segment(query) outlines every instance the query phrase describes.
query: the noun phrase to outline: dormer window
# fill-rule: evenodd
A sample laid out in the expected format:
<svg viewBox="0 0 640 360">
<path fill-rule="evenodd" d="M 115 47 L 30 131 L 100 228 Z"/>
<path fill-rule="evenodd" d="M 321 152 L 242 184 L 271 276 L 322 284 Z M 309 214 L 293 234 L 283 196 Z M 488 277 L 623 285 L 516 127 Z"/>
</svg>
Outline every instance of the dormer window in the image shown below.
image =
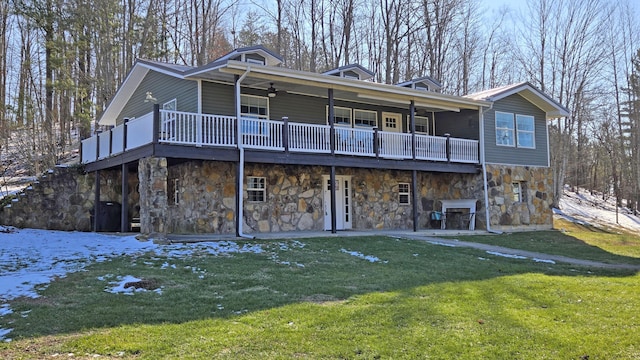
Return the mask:
<svg viewBox="0 0 640 360">
<path fill-rule="evenodd" d="M 367 80 L 371 79 L 374 75 L 374 73 L 357 64 L 350 64 L 334 69 L 328 71 L 322 74 L 329 75 L 348 79 L 359 80 Z"/>
<path fill-rule="evenodd" d="M 258 59 L 257 58 L 245 57 L 245 61 L 249 63 L 257 64 L 261 65 L 265 65 L 264 60 Z"/>
<path fill-rule="evenodd" d="M 434 79 L 428 76 L 418 78 L 403 82 L 395 85 L 399 86 L 409 88 L 422 91 L 431 91 L 438 92 L 442 87 L 442 85 Z"/>
</svg>

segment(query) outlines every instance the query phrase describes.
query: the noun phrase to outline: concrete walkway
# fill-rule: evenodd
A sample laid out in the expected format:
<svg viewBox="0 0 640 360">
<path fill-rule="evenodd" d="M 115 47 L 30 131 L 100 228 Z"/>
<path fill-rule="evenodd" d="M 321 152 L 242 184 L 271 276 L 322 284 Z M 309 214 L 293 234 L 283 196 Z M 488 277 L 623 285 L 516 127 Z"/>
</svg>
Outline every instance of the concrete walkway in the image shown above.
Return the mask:
<svg viewBox="0 0 640 360">
<path fill-rule="evenodd" d="M 553 263 L 558 262 L 589 267 L 612 269 L 619 269 L 640 271 L 640 265 L 624 264 L 612 264 L 563 256 L 535 252 L 492 245 L 441 238 L 440 236 L 473 235 L 489 234 L 483 231 L 447 230 L 432 230 L 419 232 L 391 230 L 387 231 L 343 231 L 333 234 L 327 231 L 309 232 L 288 232 L 272 233 L 250 234 L 257 240 L 297 239 L 325 237 L 330 238 L 365 236 L 385 236 L 430 242 L 435 245 L 454 247 L 466 247 L 480 250 L 500 256 L 528 259 L 535 261 Z M 175 242 L 226 241 L 245 239 L 230 235 L 198 234 L 200 235 L 169 235 L 167 239 L 170 243 Z"/>
<path fill-rule="evenodd" d="M 439 238 L 437 237 L 414 235 L 405 235 L 401 237 L 417 240 L 424 241 L 437 245 L 456 247 L 467 247 L 481 250 L 501 256 L 507 255 L 511 257 L 526 258 L 536 261 L 543 262 L 559 262 L 588 267 L 592 267 L 612 269 L 622 269 L 640 271 L 640 265 L 622 264 L 611 264 L 595 261 L 572 258 L 564 256 L 541 253 L 486 244 Z"/>
</svg>

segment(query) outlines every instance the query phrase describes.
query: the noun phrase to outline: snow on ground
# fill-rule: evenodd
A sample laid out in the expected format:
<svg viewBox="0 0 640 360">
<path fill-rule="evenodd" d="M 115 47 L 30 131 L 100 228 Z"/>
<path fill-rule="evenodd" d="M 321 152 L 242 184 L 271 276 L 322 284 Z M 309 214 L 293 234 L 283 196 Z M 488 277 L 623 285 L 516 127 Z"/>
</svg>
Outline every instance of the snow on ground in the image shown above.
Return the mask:
<svg viewBox="0 0 640 360">
<path fill-rule="evenodd" d="M 602 194 L 598 194 L 592 195 L 589 191 L 582 189 L 578 193 L 570 191 L 567 185 L 564 190 L 564 195 L 560 202 L 560 209 L 554 209 L 555 214 L 574 222 L 587 224 L 598 227 L 619 227 L 629 231 L 640 231 L 640 218 L 634 215 L 628 208 L 618 207 L 618 218 L 616 223 L 616 213 L 615 198 L 611 196 L 604 200 Z"/>
<path fill-rule="evenodd" d="M 208 254 L 215 256 L 229 256 L 235 253 L 263 253 L 271 249 L 283 251 L 296 248 L 303 248 L 305 244 L 298 241 L 284 243 L 240 244 L 230 241 L 166 245 L 159 246 L 150 241 L 139 241 L 133 236 L 126 236 L 91 233 L 51 231 L 27 229 L 19 230 L 0 226 L 0 318 L 12 313 L 9 301 L 21 296 L 38 297 L 38 290 L 44 289 L 55 278 L 64 277 L 68 273 L 79 271 L 91 263 L 105 261 L 114 257 L 152 251 L 158 255 L 166 257 L 167 261 L 160 265 L 162 269 L 177 267 L 170 262 L 174 259 L 187 259 L 193 255 Z M 614 199 L 602 200 L 602 196 L 593 196 L 584 190 L 577 194 L 565 189 L 565 196 L 560 202 L 561 210 L 554 209 L 555 213 L 572 221 L 580 221 L 597 226 L 620 227 L 634 231 L 640 231 L 640 219 L 626 209 L 619 209 L 619 225 L 616 225 Z M 130 285 L 141 280 L 134 275 L 124 274 L 117 275 L 108 274 L 99 279 L 105 282 L 105 292 L 130 295 L 145 290 Z M 358 251 L 340 249 L 341 252 L 372 262 L 387 263 L 372 255 L 366 255 Z M 303 267 L 305 264 L 279 259 L 280 253 L 272 251 L 269 256 L 277 265 Z M 0 328 L 0 341 L 6 340 L 12 329 Z M 206 275 L 206 271 L 193 267 L 192 272 L 202 279 Z M 162 295 L 162 288 L 149 290 Z M 553 263 L 542 259 L 532 259 L 534 261 Z M 494 253 L 495 256 L 506 256 Z M 28 312 L 21 315 L 29 316 Z"/>
</svg>

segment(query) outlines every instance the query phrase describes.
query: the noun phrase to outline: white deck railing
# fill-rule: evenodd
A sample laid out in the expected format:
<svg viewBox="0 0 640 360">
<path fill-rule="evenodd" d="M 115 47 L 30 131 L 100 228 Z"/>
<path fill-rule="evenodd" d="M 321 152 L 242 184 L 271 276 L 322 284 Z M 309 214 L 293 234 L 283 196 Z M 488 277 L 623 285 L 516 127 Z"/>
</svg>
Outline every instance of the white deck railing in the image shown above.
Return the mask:
<svg viewBox="0 0 640 360">
<path fill-rule="evenodd" d="M 243 146 L 249 148 L 271 150 L 284 150 L 283 135 L 282 133 L 283 123 L 280 121 L 267 120 L 255 118 L 241 118 L 242 133 L 243 135 L 242 142 Z"/>
<path fill-rule="evenodd" d="M 330 134 L 330 127 L 323 125 L 296 123 L 288 123 L 289 147 L 289 151 L 316 153 L 331 153 Z"/>
<path fill-rule="evenodd" d="M 478 163 L 478 154 L 479 152 L 478 141 L 466 139 L 450 138 L 449 144 L 451 161 L 463 163 Z"/>
<path fill-rule="evenodd" d="M 371 156 L 375 156 L 374 145 L 374 130 L 343 127 L 338 126 L 335 127 L 336 139 L 335 153 L 348 155 Z"/>
<path fill-rule="evenodd" d="M 275 151 L 282 151 L 314 153 L 331 153 L 331 126 L 325 125 L 287 122 L 253 118 L 241 118 L 242 144 L 247 148 Z M 161 110 L 158 128 L 158 143 L 195 146 L 237 147 L 237 124 L 236 117 Z M 379 131 L 366 128 L 354 128 L 335 126 L 335 154 L 369 157 L 377 157 L 395 159 L 412 159 L 414 155 L 412 134 Z M 149 113 L 98 135 L 82 141 L 82 164 L 104 159 L 153 142 L 153 113 Z M 474 140 L 415 134 L 415 158 L 421 160 L 478 164 L 479 160 L 478 140 Z"/>
</svg>

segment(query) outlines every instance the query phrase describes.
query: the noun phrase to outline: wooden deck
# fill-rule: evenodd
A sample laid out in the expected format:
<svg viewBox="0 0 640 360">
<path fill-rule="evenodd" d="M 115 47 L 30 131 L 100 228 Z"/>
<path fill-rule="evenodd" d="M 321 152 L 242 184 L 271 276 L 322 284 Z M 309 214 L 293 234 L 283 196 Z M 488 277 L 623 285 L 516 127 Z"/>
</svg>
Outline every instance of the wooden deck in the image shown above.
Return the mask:
<svg viewBox="0 0 640 360">
<path fill-rule="evenodd" d="M 386 132 L 371 128 L 357 128 L 290 122 L 286 118 L 281 120 L 270 120 L 251 118 L 240 118 L 241 141 L 238 145 L 237 117 L 159 110 L 154 116 L 153 112 L 82 141 L 81 150 L 81 161 L 89 172 L 131 162 L 146 156 L 159 156 L 171 158 L 238 161 L 238 148 L 240 144 L 245 150 L 246 161 L 253 162 L 310 165 L 332 165 L 341 166 L 472 173 L 478 171 L 479 157 L 479 142 L 475 140 L 407 133 Z"/>
</svg>

